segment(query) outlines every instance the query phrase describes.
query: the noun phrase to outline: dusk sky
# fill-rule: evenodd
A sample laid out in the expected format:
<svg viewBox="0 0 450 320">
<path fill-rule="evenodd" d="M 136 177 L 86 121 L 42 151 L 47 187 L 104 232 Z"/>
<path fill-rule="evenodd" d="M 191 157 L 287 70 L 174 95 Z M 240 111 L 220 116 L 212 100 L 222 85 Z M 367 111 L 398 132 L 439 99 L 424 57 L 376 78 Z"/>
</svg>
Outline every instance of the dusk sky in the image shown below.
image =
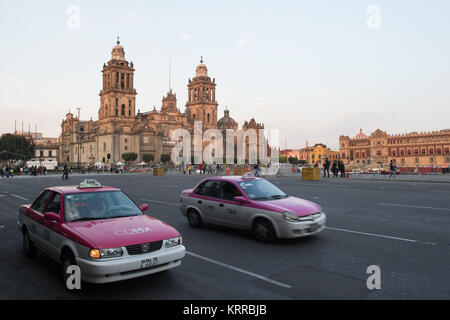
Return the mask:
<svg viewBox="0 0 450 320">
<path fill-rule="evenodd" d="M 172 87 L 178 98 L 178 106 L 183 112 L 187 97 L 187 79 L 195 77 L 195 69 L 202 55 L 210 77 L 217 80 L 216 98 L 219 103 L 219 119 L 226 106 L 239 125 L 253 117 L 270 129 L 280 129 L 281 147 L 304 148 L 306 139 L 311 144 L 321 142 L 337 150 L 339 135 L 355 136 L 361 127 L 367 135 L 378 128 L 392 134 L 416 131 L 432 131 L 450 128 L 450 1 L 352 1 L 348 0 L 310 1 L 40 1 L 8 1 L 0 0 L 0 133 L 13 132 L 15 120 L 20 131 L 23 121 L 26 132 L 29 124 L 48 137 L 58 137 L 61 131 L 61 122 L 68 111 L 80 106 L 82 120 L 97 119 L 102 81 L 101 71 L 103 64 L 111 58 L 111 51 L 119 35 L 128 61 L 133 61 L 135 68 L 136 108 L 144 112 L 160 106 L 169 85 L 169 58 L 172 66 Z M 79 19 L 73 18 L 79 9 Z"/>
</svg>

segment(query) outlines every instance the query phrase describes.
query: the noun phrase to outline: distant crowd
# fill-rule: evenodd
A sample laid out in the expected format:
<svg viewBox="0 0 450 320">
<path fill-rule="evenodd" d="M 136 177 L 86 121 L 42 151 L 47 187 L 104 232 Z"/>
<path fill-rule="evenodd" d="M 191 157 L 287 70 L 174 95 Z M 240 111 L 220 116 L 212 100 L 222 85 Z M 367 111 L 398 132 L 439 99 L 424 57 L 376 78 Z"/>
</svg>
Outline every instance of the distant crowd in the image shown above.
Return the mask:
<svg viewBox="0 0 450 320">
<path fill-rule="evenodd" d="M 45 175 L 47 174 L 47 168 L 44 166 L 19 167 L 8 166 L 4 165 L 1 171 L 1 177 L 13 177 L 16 175 L 28 175 L 32 176 Z"/>
</svg>

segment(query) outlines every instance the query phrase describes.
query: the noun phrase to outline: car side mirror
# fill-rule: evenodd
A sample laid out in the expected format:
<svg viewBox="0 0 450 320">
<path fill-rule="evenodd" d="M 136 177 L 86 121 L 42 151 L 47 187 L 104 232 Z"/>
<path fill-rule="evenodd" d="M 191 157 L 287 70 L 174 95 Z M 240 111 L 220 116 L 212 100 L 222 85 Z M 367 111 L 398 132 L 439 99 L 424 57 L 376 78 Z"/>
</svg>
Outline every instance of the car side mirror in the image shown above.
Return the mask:
<svg viewBox="0 0 450 320">
<path fill-rule="evenodd" d="M 55 221 L 59 223 L 60 221 L 60 219 L 59 214 L 52 212 L 45 212 L 44 215 L 44 219 L 50 221 Z"/>
<path fill-rule="evenodd" d="M 149 205 L 147 204 L 143 204 L 139 206 L 139 209 L 143 212 L 145 212 L 147 209 L 148 211 Z"/>
<path fill-rule="evenodd" d="M 249 202 L 248 199 L 242 196 L 237 196 L 233 197 L 233 200 L 240 203 L 245 203 Z"/>
</svg>

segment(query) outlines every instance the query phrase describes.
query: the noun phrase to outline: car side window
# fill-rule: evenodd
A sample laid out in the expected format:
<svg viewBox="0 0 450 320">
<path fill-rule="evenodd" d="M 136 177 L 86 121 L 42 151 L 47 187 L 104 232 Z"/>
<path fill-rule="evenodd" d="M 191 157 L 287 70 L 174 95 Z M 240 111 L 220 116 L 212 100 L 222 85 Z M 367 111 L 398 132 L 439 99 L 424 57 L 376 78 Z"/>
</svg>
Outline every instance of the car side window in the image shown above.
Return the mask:
<svg viewBox="0 0 450 320">
<path fill-rule="evenodd" d="M 38 199 L 33 203 L 32 208 L 33 209 L 38 212 L 43 212 L 45 205 L 48 199 L 51 194 L 51 191 L 47 190 L 45 191 L 44 191 Z"/>
<path fill-rule="evenodd" d="M 240 191 L 236 188 L 236 186 L 231 183 L 227 182 L 222 182 L 222 198 L 226 200 L 234 200 L 232 199 L 236 196 L 240 196 L 242 195 Z"/>
<path fill-rule="evenodd" d="M 220 181 L 210 180 L 206 182 L 202 188 L 201 191 L 200 195 L 206 196 L 209 197 L 220 198 L 221 194 L 220 185 Z"/>
<path fill-rule="evenodd" d="M 205 186 L 206 182 L 204 182 L 200 184 L 194 191 L 195 194 L 202 195 L 203 187 Z"/>
<path fill-rule="evenodd" d="M 48 202 L 45 212 L 49 212 L 58 213 L 60 212 L 61 199 L 61 195 L 59 193 L 55 192 L 54 191 L 51 197 Z"/>
</svg>

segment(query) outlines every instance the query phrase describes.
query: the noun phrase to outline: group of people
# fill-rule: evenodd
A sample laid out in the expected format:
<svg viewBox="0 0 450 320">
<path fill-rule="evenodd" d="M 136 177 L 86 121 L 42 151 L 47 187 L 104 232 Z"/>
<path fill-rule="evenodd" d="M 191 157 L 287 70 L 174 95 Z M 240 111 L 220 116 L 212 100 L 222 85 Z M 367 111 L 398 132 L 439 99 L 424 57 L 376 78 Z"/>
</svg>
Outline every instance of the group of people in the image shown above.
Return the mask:
<svg viewBox="0 0 450 320">
<path fill-rule="evenodd" d="M 338 177 L 340 172 L 340 177 L 346 178 L 345 177 L 345 164 L 340 160 L 335 160 L 331 163 L 327 156 L 323 164 L 324 171 L 323 172 L 323 177 L 330 177 L 330 168 L 331 166 L 331 171 L 333 175 L 333 177 Z M 314 167 L 319 167 L 318 162 L 316 162 Z"/>
<path fill-rule="evenodd" d="M 5 164 L 1 170 L 1 177 L 13 177 L 16 175 L 28 175 L 32 176 L 45 175 L 47 174 L 47 168 L 44 166 L 40 166 L 20 167 L 16 167 L 6 166 Z"/>
<path fill-rule="evenodd" d="M 194 171 L 198 170 L 199 174 L 204 174 L 219 175 L 222 173 L 223 169 L 223 165 L 221 164 L 209 164 L 203 163 L 196 166 L 194 166 L 191 164 L 182 164 L 181 167 L 184 175 L 188 174 L 190 175 L 195 172 Z"/>
</svg>

